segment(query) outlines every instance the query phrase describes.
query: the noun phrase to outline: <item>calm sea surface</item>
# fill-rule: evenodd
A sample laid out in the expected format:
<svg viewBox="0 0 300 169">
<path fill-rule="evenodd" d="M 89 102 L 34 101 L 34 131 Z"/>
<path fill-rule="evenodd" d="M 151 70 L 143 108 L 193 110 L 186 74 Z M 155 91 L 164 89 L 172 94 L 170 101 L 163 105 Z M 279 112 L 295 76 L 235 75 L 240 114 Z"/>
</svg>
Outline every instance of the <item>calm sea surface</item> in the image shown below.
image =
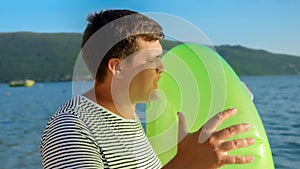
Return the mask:
<svg viewBox="0 0 300 169">
<path fill-rule="evenodd" d="M 11 88 L 6 84 L 0 84 L 0 169 L 37 169 L 41 168 L 39 149 L 40 139 L 46 123 L 59 106 L 72 96 L 72 82 L 66 82 L 64 83 L 38 83 L 34 86 L 30 88 Z M 294 169 L 300 167 L 299 153 L 300 155 L 300 76 L 269 76 L 267 77 L 242 77 L 242 79 L 254 93 L 254 101 L 260 114 L 266 130 L 271 146 L 276 169 Z"/>
</svg>

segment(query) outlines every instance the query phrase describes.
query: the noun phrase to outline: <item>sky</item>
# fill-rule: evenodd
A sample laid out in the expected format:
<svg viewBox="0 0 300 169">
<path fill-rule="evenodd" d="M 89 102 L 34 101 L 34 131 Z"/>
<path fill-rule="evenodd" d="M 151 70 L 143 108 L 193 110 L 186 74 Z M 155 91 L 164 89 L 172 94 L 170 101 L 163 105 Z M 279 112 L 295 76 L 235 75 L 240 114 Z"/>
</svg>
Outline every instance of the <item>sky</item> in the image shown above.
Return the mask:
<svg viewBox="0 0 300 169">
<path fill-rule="evenodd" d="M 18 0 L 0 0 L 0 32 L 16 32 L 20 31 L 41 32 L 83 32 L 87 23 L 86 19 L 88 14 L 99 11 L 103 9 L 129 9 L 143 13 L 148 12 L 157 12 L 170 14 L 181 18 L 193 24 L 205 34 L 214 45 L 240 45 L 251 48 L 266 50 L 270 52 L 295 55 L 300 56 L 300 0 L 26 0 L 22 1 Z"/>
</svg>

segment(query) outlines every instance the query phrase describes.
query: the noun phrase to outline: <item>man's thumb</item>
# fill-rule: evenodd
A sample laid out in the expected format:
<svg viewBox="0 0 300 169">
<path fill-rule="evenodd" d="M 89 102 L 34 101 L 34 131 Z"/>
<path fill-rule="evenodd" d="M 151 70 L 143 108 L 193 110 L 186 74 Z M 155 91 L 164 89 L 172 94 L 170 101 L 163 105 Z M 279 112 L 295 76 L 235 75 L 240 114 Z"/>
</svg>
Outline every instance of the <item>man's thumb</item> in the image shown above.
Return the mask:
<svg viewBox="0 0 300 169">
<path fill-rule="evenodd" d="M 177 112 L 178 120 L 178 143 L 186 136 L 188 132 L 187 131 L 187 127 L 186 120 L 184 116 L 181 112 Z"/>
</svg>

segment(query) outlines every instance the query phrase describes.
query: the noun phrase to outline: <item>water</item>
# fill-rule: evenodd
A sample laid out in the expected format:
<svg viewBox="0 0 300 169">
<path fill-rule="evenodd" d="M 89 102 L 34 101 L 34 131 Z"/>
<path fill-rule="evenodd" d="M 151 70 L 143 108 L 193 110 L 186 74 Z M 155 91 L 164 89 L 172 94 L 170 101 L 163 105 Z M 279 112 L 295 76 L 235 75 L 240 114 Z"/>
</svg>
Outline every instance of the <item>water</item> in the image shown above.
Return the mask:
<svg viewBox="0 0 300 169">
<path fill-rule="evenodd" d="M 300 76 L 270 76 L 268 77 L 248 77 L 242 78 L 247 84 L 251 89 L 254 94 L 254 101 L 257 108 L 260 114 L 268 136 L 272 151 L 275 165 L 275 168 L 282 169 L 294 169 L 300 166 L 299 156 L 300 152 Z"/>
<path fill-rule="evenodd" d="M 37 169 L 41 168 L 41 163 L 39 149 L 40 139 L 46 123 L 59 106 L 72 96 L 72 86 L 71 82 L 66 82 L 62 83 L 38 83 L 34 86 L 30 88 L 11 88 L 6 84 L 0 84 L 0 153 L 0 169 L 9 169 L 13 168 L 20 169 Z M 254 101 L 260 114 L 268 135 L 272 150 L 276 169 L 293 169 L 299 167 L 300 163 L 298 158 L 300 151 L 300 76 L 270 76 L 268 77 L 242 77 L 242 79 L 254 93 Z"/>
<path fill-rule="evenodd" d="M 5 84 L 0 85 L 0 106 L 1 110 L 0 115 L 0 128 L 1 132 L 0 137 L 0 168 L 3 169 L 19 168 L 30 169 L 37 169 L 41 168 L 41 165 L 39 153 L 39 142 L 46 123 L 59 105 L 65 100 L 71 96 L 71 87 L 70 83 L 45 83 L 41 84 L 37 84 L 30 88 L 25 88 L 21 87 L 17 88 L 11 88 Z"/>
</svg>

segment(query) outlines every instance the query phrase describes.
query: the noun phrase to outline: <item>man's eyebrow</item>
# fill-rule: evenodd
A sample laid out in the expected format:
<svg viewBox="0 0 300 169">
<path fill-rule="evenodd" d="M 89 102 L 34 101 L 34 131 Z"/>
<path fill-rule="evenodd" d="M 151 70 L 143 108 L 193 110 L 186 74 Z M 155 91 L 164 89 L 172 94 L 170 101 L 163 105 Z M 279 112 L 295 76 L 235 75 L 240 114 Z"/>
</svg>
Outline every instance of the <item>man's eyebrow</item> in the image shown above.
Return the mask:
<svg viewBox="0 0 300 169">
<path fill-rule="evenodd" d="M 156 58 L 160 58 L 165 54 L 163 50 L 162 52 L 161 52 L 158 54 L 157 54 Z"/>
</svg>

